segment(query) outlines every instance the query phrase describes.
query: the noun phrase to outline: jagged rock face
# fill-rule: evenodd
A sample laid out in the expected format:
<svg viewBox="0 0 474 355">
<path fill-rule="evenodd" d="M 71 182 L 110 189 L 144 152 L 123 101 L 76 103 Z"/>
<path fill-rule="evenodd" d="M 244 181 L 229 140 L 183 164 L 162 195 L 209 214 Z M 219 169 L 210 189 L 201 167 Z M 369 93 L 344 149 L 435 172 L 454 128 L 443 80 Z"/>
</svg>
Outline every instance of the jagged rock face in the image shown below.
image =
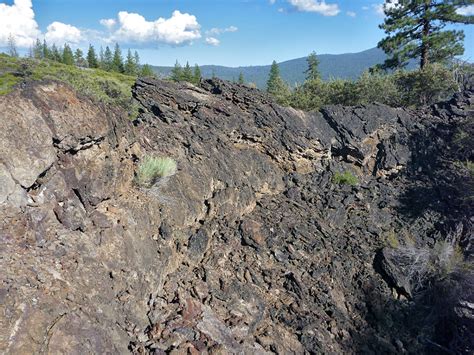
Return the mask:
<svg viewBox="0 0 474 355">
<path fill-rule="evenodd" d="M 0 99 L 0 235 L 2 246 L 0 253 L 0 352 L 5 353 L 199 353 L 386 353 L 418 350 L 421 346 L 409 328 L 398 327 L 403 309 L 375 266 L 376 254 L 394 233 L 430 242 L 442 228 L 471 215 L 469 209 L 447 214 L 457 205 L 441 191 L 432 192 L 426 210 L 409 203 L 413 186 L 432 177 L 427 173 L 436 163 L 432 158 L 452 128 L 472 114 L 472 92 L 431 111 L 417 112 L 378 105 L 358 107 L 328 107 L 312 114 L 280 107 L 259 91 L 213 79 L 202 82 L 200 87 L 143 79 L 136 83 L 133 94 L 144 110 L 132 124 L 119 110 L 95 104 L 57 83 L 35 83 Z M 151 189 L 140 189 L 134 182 L 134 170 L 145 155 L 170 156 L 178 162 L 178 174 L 159 182 Z M 332 181 L 335 173 L 349 170 L 360 179 L 356 186 L 340 185 Z M 424 141 L 436 139 L 437 144 L 415 152 Z"/>
</svg>

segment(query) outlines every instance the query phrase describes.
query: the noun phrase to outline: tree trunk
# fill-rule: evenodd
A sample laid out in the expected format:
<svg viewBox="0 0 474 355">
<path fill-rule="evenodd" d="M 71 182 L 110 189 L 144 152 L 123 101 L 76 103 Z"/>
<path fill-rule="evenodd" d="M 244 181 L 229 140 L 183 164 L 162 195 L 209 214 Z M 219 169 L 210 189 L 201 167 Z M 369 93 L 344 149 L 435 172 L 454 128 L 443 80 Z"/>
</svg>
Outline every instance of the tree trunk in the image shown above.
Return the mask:
<svg viewBox="0 0 474 355">
<path fill-rule="evenodd" d="M 429 10 L 430 0 L 425 0 L 424 4 L 423 23 L 422 35 L 421 54 L 420 68 L 423 69 L 428 63 L 429 65 L 429 44 L 427 41 L 427 39 L 430 33 L 430 22 L 428 18 L 427 13 Z"/>
</svg>

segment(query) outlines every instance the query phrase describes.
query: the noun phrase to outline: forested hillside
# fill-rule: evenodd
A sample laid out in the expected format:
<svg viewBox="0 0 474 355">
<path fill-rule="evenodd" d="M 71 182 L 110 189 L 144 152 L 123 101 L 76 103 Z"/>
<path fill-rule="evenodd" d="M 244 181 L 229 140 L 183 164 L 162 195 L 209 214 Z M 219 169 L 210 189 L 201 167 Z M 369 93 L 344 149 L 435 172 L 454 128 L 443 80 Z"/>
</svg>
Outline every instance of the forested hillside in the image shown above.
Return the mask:
<svg viewBox="0 0 474 355">
<path fill-rule="evenodd" d="M 329 54 L 317 55 L 320 62 L 319 68 L 323 79 L 327 80 L 331 78 L 352 79 L 356 79 L 366 70 L 374 65 L 383 63 L 387 57 L 381 49 L 373 48 L 362 52 L 342 54 L 335 55 Z M 241 72 L 247 82 L 251 82 L 256 84 L 258 88 L 265 88 L 271 65 L 259 66 L 229 67 L 214 65 L 203 65 L 201 69 L 203 77 L 212 77 L 213 75 L 226 80 L 233 80 L 237 81 Z M 287 82 L 291 84 L 300 83 L 304 82 L 305 78 L 304 72 L 307 68 L 306 57 L 303 57 L 283 62 L 279 64 L 282 78 Z M 164 76 L 169 76 L 173 67 L 153 66 L 153 69 L 158 73 Z"/>
</svg>

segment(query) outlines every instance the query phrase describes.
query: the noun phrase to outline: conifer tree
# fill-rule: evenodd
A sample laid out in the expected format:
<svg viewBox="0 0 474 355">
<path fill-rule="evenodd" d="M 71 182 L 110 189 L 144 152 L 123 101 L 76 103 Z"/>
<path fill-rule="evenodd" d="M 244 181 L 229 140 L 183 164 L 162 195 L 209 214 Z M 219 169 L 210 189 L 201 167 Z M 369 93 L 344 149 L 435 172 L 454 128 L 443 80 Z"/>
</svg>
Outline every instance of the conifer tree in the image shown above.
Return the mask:
<svg viewBox="0 0 474 355">
<path fill-rule="evenodd" d="M 280 75 L 279 67 L 275 60 L 273 62 L 270 71 L 269 78 L 267 82 L 267 92 L 275 97 L 278 103 L 283 104 L 287 104 L 289 96 L 289 90 L 286 84 L 283 80 Z"/>
<path fill-rule="evenodd" d="M 128 50 L 126 60 L 124 66 L 124 70 L 125 74 L 130 75 L 137 75 L 138 68 L 136 63 L 135 58 L 132 54 L 131 50 L 129 48 Z"/>
<path fill-rule="evenodd" d="M 83 51 L 79 48 L 75 50 L 74 56 L 74 60 L 76 65 L 80 67 L 84 67 L 86 66 L 86 62 L 83 56 Z"/>
<path fill-rule="evenodd" d="M 106 46 L 104 53 L 104 58 L 102 63 L 103 69 L 107 71 L 111 71 L 112 70 L 113 56 L 112 52 L 108 46 Z"/>
<path fill-rule="evenodd" d="M 59 50 L 55 44 L 53 44 L 51 48 L 51 55 L 50 55 L 52 60 L 60 62 L 62 61 L 62 56 Z"/>
<path fill-rule="evenodd" d="M 87 61 L 89 68 L 97 68 L 99 67 L 98 64 L 97 56 L 94 48 L 90 43 L 87 55 Z"/>
<path fill-rule="evenodd" d="M 199 66 L 196 64 L 195 63 L 193 77 L 193 81 L 196 85 L 199 84 L 202 77 L 201 71 Z"/>
<path fill-rule="evenodd" d="M 135 51 L 134 54 L 134 61 L 137 68 L 141 67 L 140 66 L 140 59 L 139 55 L 137 51 Z"/>
<path fill-rule="evenodd" d="M 183 69 L 182 74 L 182 80 L 189 82 L 193 82 L 193 72 L 190 65 L 189 66 L 189 62 L 188 61 Z"/>
<path fill-rule="evenodd" d="M 144 64 L 141 69 L 140 72 L 140 76 L 143 77 L 154 77 L 155 75 L 155 74 L 150 65 L 146 64 Z"/>
<path fill-rule="evenodd" d="M 43 58 L 43 46 L 40 40 L 38 39 L 37 38 L 33 49 L 33 57 L 37 59 L 39 59 Z"/>
<path fill-rule="evenodd" d="M 42 48 L 43 52 L 42 58 L 47 59 L 52 59 L 52 54 L 47 44 L 46 40 L 43 40 L 43 44 Z"/>
<path fill-rule="evenodd" d="M 457 13 L 457 9 L 472 3 L 472 0 L 387 0 L 384 6 L 386 17 L 381 27 L 388 36 L 378 43 L 378 47 L 383 49 L 390 57 L 384 64 L 383 68 L 395 68 L 405 66 L 410 59 L 419 59 L 422 70 L 428 63 L 445 62 L 457 55 L 462 55 L 464 51 L 463 41 L 464 35 L 463 30 L 442 30 L 448 23 L 474 23 L 474 16 L 464 16 Z"/>
<path fill-rule="evenodd" d="M 314 51 L 307 57 L 308 69 L 305 71 L 306 75 L 306 80 L 308 81 L 321 79 L 321 77 L 318 66 L 319 66 L 319 61 L 317 57 L 315 52 Z"/>
<path fill-rule="evenodd" d="M 124 68 L 122 55 L 121 50 L 117 42 L 115 45 L 113 57 L 112 62 L 112 71 L 122 73 L 124 72 Z"/>
<path fill-rule="evenodd" d="M 16 41 L 13 35 L 11 33 L 8 38 L 8 52 L 11 57 L 19 57 L 18 51 L 17 50 Z"/>
<path fill-rule="evenodd" d="M 98 59 L 98 67 L 102 69 L 104 69 L 104 50 L 102 46 L 101 46 Z"/>
<path fill-rule="evenodd" d="M 239 75 L 238 82 L 240 84 L 245 84 L 244 76 L 242 72 L 241 71 Z"/>
<path fill-rule="evenodd" d="M 176 59 L 176 62 L 172 70 L 171 71 L 170 79 L 176 82 L 181 81 L 183 78 L 183 71 L 181 66 L 179 62 Z"/>
<path fill-rule="evenodd" d="M 61 62 L 67 65 L 74 65 L 74 55 L 69 45 L 67 44 L 65 44 L 63 49 Z"/>
</svg>

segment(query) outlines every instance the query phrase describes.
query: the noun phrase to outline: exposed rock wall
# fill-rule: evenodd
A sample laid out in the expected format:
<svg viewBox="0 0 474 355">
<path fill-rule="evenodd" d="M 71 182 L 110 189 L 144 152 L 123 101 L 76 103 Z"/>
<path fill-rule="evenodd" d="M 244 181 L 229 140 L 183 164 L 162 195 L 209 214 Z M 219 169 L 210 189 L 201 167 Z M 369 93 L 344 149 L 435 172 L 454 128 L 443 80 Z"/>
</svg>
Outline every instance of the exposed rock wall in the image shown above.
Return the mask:
<svg viewBox="0 0 474 355">
<path fill-rule="evenodd" d="M 376 269 L 376 253 L 392 239 L 413 238 L 422 243 L 429 243 L 473 214 L 453 196 L 457 191 L 419 190 L 442 178 L 443 163 L 433 158 L 443 154 L 443 145 L 452 138 L 457 126 L 472 118 L 472 91 L 429 110 L 415 112 L 376 104 L 359 107 L 329 107 L 310 113 L 279 107 L 260 91 L 216 80 L 203 81 L 201 87 L 150 80 L 138 80 L 133 92 L 143 111 L 132 124 L 119 110 L 91 102 L 59 83 L 33 83 L 0 99 L 0 270 L 0 353 L 125 353 L 129 352 L 222 353 L 394 353 L 424 348 L 410 328 L 398 327 L 404 319 L 402 302 Z M 178 163 L 178 173 L 147 190 L 134 185 L 134 172 L 141 158 L 148 154 L 173 157 Z M 334 184 L 333 174 L 349 170 L 360 179 L 356 186 Z M 416 203 L 411 200 L 417 193 L 426 199 Z"/>
</svg>

